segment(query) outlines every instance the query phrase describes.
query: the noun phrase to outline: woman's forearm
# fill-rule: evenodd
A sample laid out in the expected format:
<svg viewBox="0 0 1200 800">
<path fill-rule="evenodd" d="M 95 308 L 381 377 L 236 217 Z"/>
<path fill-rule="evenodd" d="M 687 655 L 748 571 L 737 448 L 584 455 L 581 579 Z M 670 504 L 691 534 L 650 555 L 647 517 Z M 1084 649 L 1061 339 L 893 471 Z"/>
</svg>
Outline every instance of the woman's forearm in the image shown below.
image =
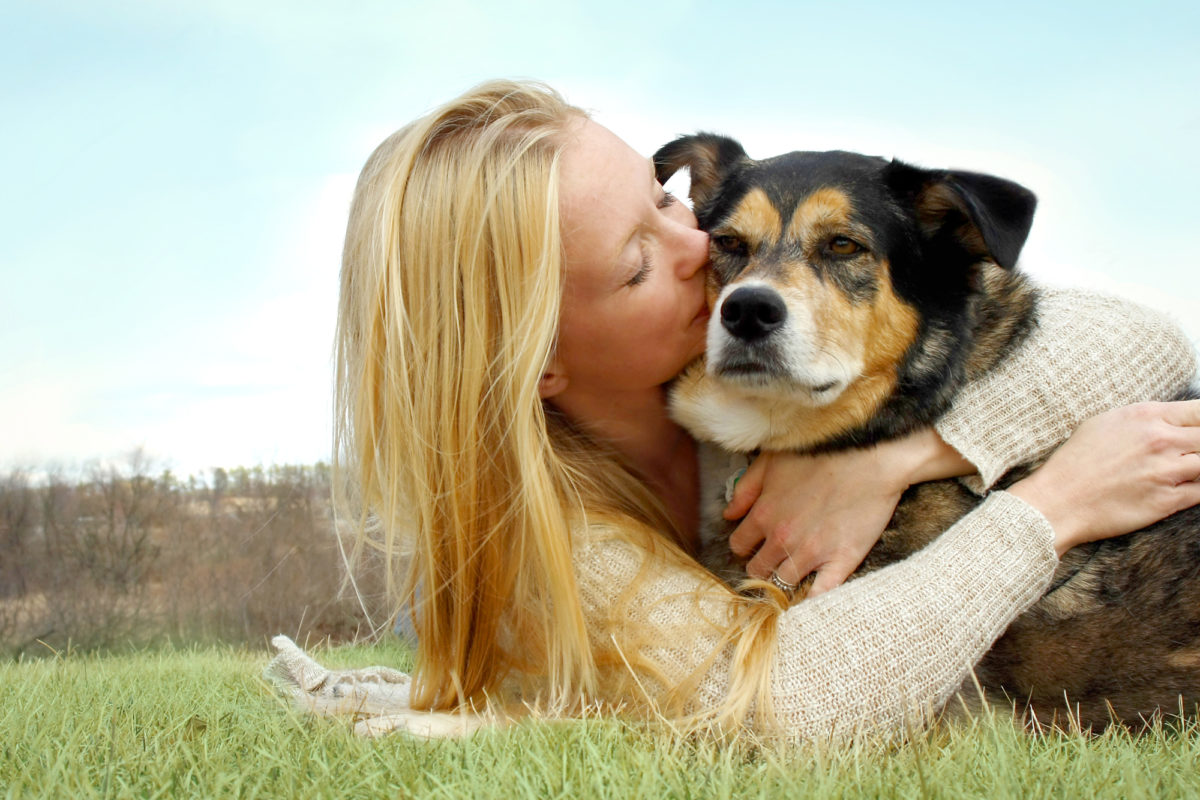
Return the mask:
<svg viewBox="0 0 1200 800">
<path fill-rule="evenodd" d="M 977 470 L 961 453 L 943 439 L 937 430 L 932 428 L 920 431 L 902 439 L 881 444 L 880 448 L 896 448 L 894 459 L 899 466 L 899 472 L 903 477 L 903 484 L 908 485 L 929 481 L 973 475 Z"/>
<path fill-rule="evenodd" d="M 944 704 L 968 674 L 971 667 L 1014 618 L 1045 590 L 1056 563 L 1049 525 L 1036 510 L 1008 493 L 997 493 L 918 555 L 787 610 L 780 618 L 776 659 L 770 676 L 775 715 L 786 736 L 797 739 L 843 738 L 860 731 L 900 731 L 909 719 Z M 697 668 L 705 670 L 694 696 L 693 711 L 718 709 L 729 691 L 732 647 L 720 651 L 719 626 L 728 624 L 731 595 L 688 570 L 657 564 L 648 579 L 634 587 L 646 555 L 630 545 L 614 540 L 581 548 L 577 574 L 586 617 L 601 640 L 634 625 L 650 647 L 643 650 L 668 682 L 685 682 Z M 766 727 L 759 715 L 754 727 Z"/>
<path fill-rule="evenodd" d="M 794 736 L 844 738 L 859 732 L 898 732 L 938 710 L 961 685 L 973 666 L 1015 618 L 1045 592 L 1057 561 L 1052 548 L 1053 530 L 1035 509 L 1007 493 L 998 492 L 928 547 L 908 559 L 789 609 L 781 625 L 778 662 L 772 682 L 776 713 Z"/>
</svg>

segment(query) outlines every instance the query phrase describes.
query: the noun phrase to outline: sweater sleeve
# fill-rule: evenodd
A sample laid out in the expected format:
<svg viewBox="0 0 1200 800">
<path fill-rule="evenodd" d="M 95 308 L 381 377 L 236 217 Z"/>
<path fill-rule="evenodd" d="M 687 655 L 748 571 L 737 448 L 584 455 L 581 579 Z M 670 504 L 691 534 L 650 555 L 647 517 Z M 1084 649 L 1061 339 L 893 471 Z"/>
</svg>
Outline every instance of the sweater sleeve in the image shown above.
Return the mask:
<svg viewBox="0 0 1200 800">
<path fill-rule="evenodd" d="M 942 438 L 978 468 L 978 475 L 963 480 L 974 492 L 983 493 L 1013 466 L 1042 459 L 1067 438 L 1084 419 L 1112 408 L 1140 401 L 1173 399 L 1195 377 L 1196 359 L 1191 342 L 1165 315 L 1123 300 L 1077 290 L 1043 288 L 1039 297 L 1037 327 L 1015 352 L 984 377 L 969 384 L 957 396 L 951 408 L 935 425 Z"/>
<path fill-rule="evenodd" d="M 776 720 L 788 739 L 842 739 L 857 733 L 896 733 L 951 697 L 974 665 L 1011 621 L 1047 589 L 1056 564 L 1051 527 L 1035 509 L 1009 493 L 997 492 L 935 542 L 908 559 L 792 607 L 780 615 L 776 655 L 770 680 Z M 579 548 L 576 575 L 588 623 L 602 626 L 617 604 L 626 621 L 650 632 L 647 656 L 661 669 L 664 680 L 682 682 L 699 669 L 704 669 L 694 700 L 695 712 L 719 707 L 729 690 L 733 645 L 724 645 L 716 626 L 696 626 L 698 615 L 711 621 L 731 618 L 732 596 L 697 570 L 656 565 L 651 576 L 635 586 L 635 578 L 649 556 L 633 545 L 614 539 L 597 539 Z"/>
</svg>

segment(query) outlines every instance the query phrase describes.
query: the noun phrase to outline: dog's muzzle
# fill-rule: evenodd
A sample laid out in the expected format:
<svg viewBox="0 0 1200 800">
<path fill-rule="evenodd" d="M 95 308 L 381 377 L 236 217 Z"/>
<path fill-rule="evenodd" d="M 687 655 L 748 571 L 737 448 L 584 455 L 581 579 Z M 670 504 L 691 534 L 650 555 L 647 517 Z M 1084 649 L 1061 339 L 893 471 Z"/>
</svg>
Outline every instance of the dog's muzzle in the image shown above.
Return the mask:
<svg viewBox="0 0 1200 800">
<path fill-rule="evenodd" d="M 783 324 L 787 317 L 787 309 L 782 298 L 774 290 L 760 286 L 752 286 L 737 289 L 727 296 L 722 303 L 720 313 L 722 326 L 731 335 L 745 342 L 752 342 L 764 338 Z"/>
</svg>

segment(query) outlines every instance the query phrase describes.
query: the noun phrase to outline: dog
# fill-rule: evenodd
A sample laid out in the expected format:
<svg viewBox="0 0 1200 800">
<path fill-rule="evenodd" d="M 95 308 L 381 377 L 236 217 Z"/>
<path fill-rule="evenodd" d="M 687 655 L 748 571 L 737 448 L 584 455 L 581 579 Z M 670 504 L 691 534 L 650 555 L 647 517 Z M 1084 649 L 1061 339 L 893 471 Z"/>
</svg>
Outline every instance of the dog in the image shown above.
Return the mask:
<svg viewBox="0 0 1200 800">
<path fill-rule="evenodd" d="M 712 312 L 706 354 L 677 380 L 671 392 L 672 414 L 700 440 L 738 454 L 760 450 L 818 452 L 858 447 L 907 434 L 935 422 L 964 385 L 1000 363 L 1026 337 L 1036 322 L 1037 289 L 1015 268 L 1037 208 L 1034 194 L 1014 182 L 982 173 L 928 169 L 848 152 L 795 152 L 763 160 L 751 160 L 737 141 L 709 133 L 668 142 L 653 158 L 660 183 L 684 167 L 691 173 L 690 195 L 700 227 L 710 234 L 711 266 L 707 288 Z M 1035 723 L 1101 730 L 1115 723 L 1135 728 L 1163 715 L 1194 714 L 1200 698 L 1200 509 L 1188 509 L 1140 532 L 1074 548 L 1062 558 L 1048 593 L 1015 621 L 976 667 L 976 677 L 990 698 L 1009 697 Z M 915 485 L 904 494 L 886 531 L 852 578 L 918 551 L 982 501 L 956 480 Z M 729 524 L 720 519 L 720 485 L 705 481 L 704 562 L 731 584 L 746 573 L 728 549 Z M 1009 486 L 1037 465 L 1012 470 L 998 485 Z"/>
</svg>

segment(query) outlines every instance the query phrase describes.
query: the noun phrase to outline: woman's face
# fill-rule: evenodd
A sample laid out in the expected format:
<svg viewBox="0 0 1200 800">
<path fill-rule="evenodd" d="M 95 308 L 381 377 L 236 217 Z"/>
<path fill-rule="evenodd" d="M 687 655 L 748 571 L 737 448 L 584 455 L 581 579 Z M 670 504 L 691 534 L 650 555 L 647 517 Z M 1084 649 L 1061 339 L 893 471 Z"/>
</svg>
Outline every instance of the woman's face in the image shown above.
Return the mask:
<svg viewBox="0 0 1200 800">
<path fill-rule="evenodd" d="M 704 268 L 708 258 L 708 236 L 699 230 L 693 212 L 661 188 L 650 163 L 607 129 L 589 120 L 580 120 L 572 133 L 561 162 L 560 211 L 565 257 L 565 281 L 555 366 L 572 390 L 593 390 L 602 393 L 657 387 L 677 375 L 686 364 L 703 352 L 708 314 L 704 290 Z"/>
</svg>

